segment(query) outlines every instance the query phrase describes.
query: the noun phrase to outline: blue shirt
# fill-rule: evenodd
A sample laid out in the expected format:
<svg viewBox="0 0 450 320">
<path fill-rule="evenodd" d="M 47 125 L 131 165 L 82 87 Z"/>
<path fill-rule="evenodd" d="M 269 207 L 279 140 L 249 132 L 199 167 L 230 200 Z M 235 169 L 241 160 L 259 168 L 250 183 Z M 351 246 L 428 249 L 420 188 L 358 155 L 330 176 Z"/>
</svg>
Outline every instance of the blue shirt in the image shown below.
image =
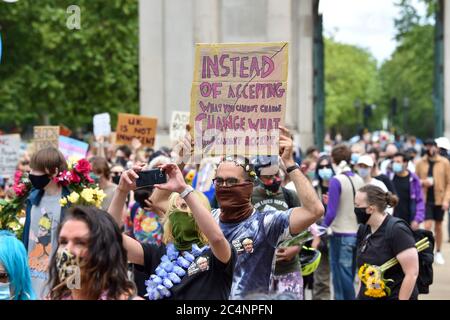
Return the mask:
<svg viewBox="0 0 450 320">
<path fill-rule="evenodd" d="M 275 267 L 275 251 L 278 243 L 290 237 L 289 226 L 289 219 L 292 209 L 285 211 L 279 211 L 273 210 L 262 213 L 255 210 L 251 216 L 241 222 L 235 223 L 228 223 L 220 222 L 219 218 L 220 214 L 220 208 L 212 211 L 213 215 L 218 223 L 227 239 L 237 251 L 238 257 L 235 266 L 231 291 L 230 295 L 230 299 L 245 299 L 247 295 L 255 293 L 268 293 L 270 289 L 270 279 Z"/>
</svg>

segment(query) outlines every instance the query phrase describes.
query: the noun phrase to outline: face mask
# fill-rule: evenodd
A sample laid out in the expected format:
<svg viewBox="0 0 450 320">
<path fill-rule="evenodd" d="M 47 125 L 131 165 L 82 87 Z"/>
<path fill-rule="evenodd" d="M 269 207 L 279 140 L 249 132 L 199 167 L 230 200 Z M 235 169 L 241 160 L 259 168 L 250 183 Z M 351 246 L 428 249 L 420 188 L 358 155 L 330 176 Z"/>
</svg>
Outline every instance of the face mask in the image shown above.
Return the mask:
<svg viewBox="0 0 450 320">
<path fill-rule="evenodd" d="M 0 283 L 0 300 L 12 300 L 13 297 L 11 296 L 10 289 L 10 283 L 8 282 L 6 283 Z"/>
<path fill-rule="evenodd" d="M 351 162 L 354 164 L 356 164 L 358 161 L 360 157 L 360 155 L 356 153 L 352 153 L 351 158 Z"/>
<path fill-rule="evenodd" d="M 370 174 L 370 168 L 358 168 L 358 172 L 361 177 L 364 178 L 368 177 Z"/>
<path fill-rule="evenodd" d="M 120 180 L 120 176 L 113 176 L 112 178 L 112 182 L 117 185 L 118 185 Z"/>
<path fill-rule="evenodd" d="M 100 176 L 96 175 L 96 174 L 92 172 L 91 171 L 90 176 L 94 181 L 94 183 L 98 184 L 100 181 Z"/>
<path fill-rule="evenodd" d="M 121 165 L 122 167 L 126 168 L 127 164 L 127 160 L 123 157 L 116 157 L 116 163 Z"/>
<path fill-rule="evenodd" d="M 44 189 L 49 183 L 51 181 L 48 175 L 45 174 L 43 175 L 38 176 L 38 175 L 29 174 L 29 178 L 31 183 L 35 189 Z"/>
<path fill-rule="evenodd" d="M 403 165 L 399 163 L 393 163 L 392 168 L 394 172 L 395 173 L 399 173 L 403 172 Z"/>
<path fill-rule="evenodd" d="M 187 212 L 177 209 L 169 214 L 169 220 L 171 224 L 172 233 L 174 240 L 174 244 L 177 249 L 181 251 L 191 250 L 193 244 L 198 244 L 200 247 L 204 245 L 200 239 L 198 228 L 195 219 L 189 214 Z"/>
<path fill-rule="evenodd" d="M 268 183 L 263 183 L 264 188 L 268 191 L 272 193 L 277 193 L 280 188 L 281 184 L 281 180 L 279 177 L 275 177 Z"/>
<path fill-rule="evenodd" d="M 81 258 L 71 253 L 69 250 L 60 248 L 57 252 L 56 261 L 56 266 L 60 282 L 61 283 L 65 283 L 69 289 L 79 289 L 81 285 Z"/>
<path fill-rule="evenodd" d="M 366 224 L 369 219 L 371 215 L 366 212 L 366 209 L 368 208 L 356 208 L 355 206 L 354 210 L 355 216 L 356 214 L 357 223 L 360 224 Z"/>
<path fill-rule="evenodd" d="M 253 190 L 253 183 L 249 182 L 244 182 L 244 183 L 231 186 L 224 186 L 220 185 L 216 186 L 216 197 L 221 210 L 220 220 L 224 222 L 238 222 L 243 220 L 249 217 L 253 211 L 253 207 L 250 202 L 251 197 Z"/>
<path fill-rule="evenodd" d="M 310 180 L 314 180 L 315 178 L 315 172 L 313 171 L 309 171 L 307 172 L 307 176 Z"/>
<path fill-rule="evenodd" d="M 322 168 L 324 169 L 319 169 L 318 174 L 321 179 L 327 181 L 331 179 L 333 175 L 333 172 L 331 168 Z"/>
</svg>

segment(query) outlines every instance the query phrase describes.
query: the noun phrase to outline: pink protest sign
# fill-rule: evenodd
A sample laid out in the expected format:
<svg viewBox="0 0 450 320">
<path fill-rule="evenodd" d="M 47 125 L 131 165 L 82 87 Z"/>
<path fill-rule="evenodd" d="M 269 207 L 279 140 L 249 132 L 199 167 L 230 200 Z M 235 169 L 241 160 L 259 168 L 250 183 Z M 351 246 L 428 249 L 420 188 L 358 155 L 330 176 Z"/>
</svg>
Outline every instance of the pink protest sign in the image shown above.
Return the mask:
<svg viewBox="0 0 450 320">
<path fill-rule="evenodd" d="M 278 154 L 279 126 L 283 126 L 286 106 L 288 63 L 288 42 L 283 42 L 272 43 L 212 44 L 196 44 L 196 61 L 191 94 L 191 117 L 190 121 L 194 140 L 194 154 L 208 156 L 237 154 L 246 156 L 259 154 L 272 155 Z"/>
</svg>

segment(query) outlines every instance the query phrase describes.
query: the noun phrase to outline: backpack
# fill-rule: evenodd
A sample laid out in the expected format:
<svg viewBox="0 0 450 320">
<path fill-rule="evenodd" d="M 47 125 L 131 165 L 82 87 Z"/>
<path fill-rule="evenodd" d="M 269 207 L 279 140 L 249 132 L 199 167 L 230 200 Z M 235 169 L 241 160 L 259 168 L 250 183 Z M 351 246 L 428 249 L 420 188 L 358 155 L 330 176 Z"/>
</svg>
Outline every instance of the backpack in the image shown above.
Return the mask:
<svg viewBox="0 0 450 320">
<path fill-rule="evenodd" d="M 427 230 L 419 229 L 414 231 L 410 227 L 404 220 L 395 217 L 391 217 L 388 222 L 386 228 L 385 237 L 389 244 L 393 239 L 394 235 L 393 228 L 396 223 L 402 223 L 408 226 L 412 232 L 416 243 L 427 236 L 430 243 L 430 247 L 418 253 L 419 259 L 419 274 L 416 283 L 418 290 L 420 294 L 429 294 L 429 287 L 433 282 L 433 272 L 434 250 L 434 246 L 435 240 L 432 232 Z"/>
</svg>

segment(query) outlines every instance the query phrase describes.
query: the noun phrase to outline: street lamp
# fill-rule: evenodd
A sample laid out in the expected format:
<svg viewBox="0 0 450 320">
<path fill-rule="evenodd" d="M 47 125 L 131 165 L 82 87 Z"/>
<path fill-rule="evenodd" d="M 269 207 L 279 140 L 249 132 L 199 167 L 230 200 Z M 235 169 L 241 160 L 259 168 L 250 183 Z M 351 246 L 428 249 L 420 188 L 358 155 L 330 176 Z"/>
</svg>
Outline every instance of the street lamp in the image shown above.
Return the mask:
<svg viewBox="0 0 450 320">
<path fill-rule="evenodd" d="M 360 123 L 360 116 L 361 102 L 359 98 L 356 98 L 354 105 L 356 113 L 356 129 L 357 133 L 359 131 Z"/>
</svg>

